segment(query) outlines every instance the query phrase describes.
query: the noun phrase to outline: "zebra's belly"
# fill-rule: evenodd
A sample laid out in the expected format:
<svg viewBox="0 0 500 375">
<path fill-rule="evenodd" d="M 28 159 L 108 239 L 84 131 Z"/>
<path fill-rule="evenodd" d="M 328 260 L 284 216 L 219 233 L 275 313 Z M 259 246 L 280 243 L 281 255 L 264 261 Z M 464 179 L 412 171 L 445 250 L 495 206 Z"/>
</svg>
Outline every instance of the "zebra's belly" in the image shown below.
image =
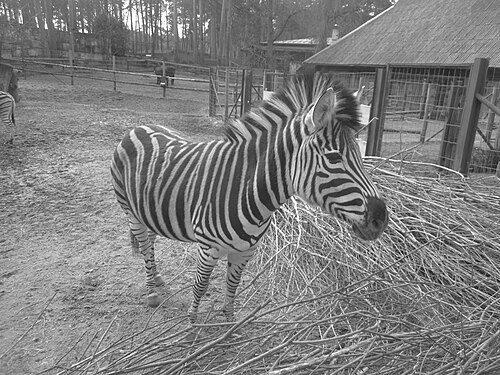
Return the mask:
<svg viewBox="0 0 500 375">
<path fill-rule="evenodd" d="M 204 210 L 206 214 L 200 216 L 195 213 L 190 213 L 186 205 L 178 202 L 177 204 L 151 204 L 139 219 L 151 230 L 157 234 L 164 237 L 185 242 L 195 242 L 199 243 L 205 247 L 210 247 L 221 252 L 221 255 L 237 252 L 244 252 L 256 247 L 269 225 L 269 221 L 259 224 L 251 224 L 247 222 L 236 222 L 228 217 L 221 217 L 210 215 L 211 210 Z"/>
<path fill-rule="evenodd" d="M 186 242 L 198 242 L 191 222 L 189 213 L 184 209 L 182 205 L 170 204 L 160 204 L 157 202 L 150 202 L 150 204 L 146 205 L 144 212 L 139 214 L 139 220 L 145 224 L 151 231 L 161 236 L 175 240 Z"/>
</svg>

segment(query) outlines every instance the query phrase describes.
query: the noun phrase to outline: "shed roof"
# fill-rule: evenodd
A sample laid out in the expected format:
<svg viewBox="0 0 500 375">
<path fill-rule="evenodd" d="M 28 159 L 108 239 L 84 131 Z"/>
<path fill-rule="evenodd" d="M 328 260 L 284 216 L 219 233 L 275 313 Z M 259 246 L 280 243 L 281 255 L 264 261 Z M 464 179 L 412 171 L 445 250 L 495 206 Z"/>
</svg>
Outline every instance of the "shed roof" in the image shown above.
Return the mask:
<svg viewBox="0 0 500 375">
<path fill-rule="evenodd" d="M 395 5 L 340 39 L 335 43 L 314 55 L 305 61 L 306 64 L 337 65 L 383 66 L 387 64 L 396 64 L 411 65 L 416 64 L 453 66 L 470 64 L 478 57 L 490 58 L 489 67 L 500 67 L 500 0 L 461 0 L 457 1 L 441 0 L 399 0 Z"/>
</svg>

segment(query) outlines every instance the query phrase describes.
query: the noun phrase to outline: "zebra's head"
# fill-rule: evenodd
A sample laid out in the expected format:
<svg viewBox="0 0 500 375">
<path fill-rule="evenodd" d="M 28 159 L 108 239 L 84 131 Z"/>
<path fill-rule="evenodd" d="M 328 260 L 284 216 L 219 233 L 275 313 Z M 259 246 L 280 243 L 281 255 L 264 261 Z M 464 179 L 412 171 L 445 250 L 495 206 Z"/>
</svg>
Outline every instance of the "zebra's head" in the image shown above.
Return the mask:
<svg viewBox="0 0 500 375">
<path fill-rule="evenodd" d="M 385 202 L 381 199 L 380 194 L 364 167 L 362 157 L 354 134 L 362 127 L 359 121 L 359 103 L 355 95 L 342 88 L 327 88 L 323 87 L 323 94 L 302 113 L 302 126 L 304 133 L 304 138 L 299 151 L 296 174 L 293 178 L 296 192 L 303 198 L 327 212 L 351 224 L 356 235 L 364 240 L 373 240 L 379 237 L 388 225 L 388 214 Z"/>
</svg>

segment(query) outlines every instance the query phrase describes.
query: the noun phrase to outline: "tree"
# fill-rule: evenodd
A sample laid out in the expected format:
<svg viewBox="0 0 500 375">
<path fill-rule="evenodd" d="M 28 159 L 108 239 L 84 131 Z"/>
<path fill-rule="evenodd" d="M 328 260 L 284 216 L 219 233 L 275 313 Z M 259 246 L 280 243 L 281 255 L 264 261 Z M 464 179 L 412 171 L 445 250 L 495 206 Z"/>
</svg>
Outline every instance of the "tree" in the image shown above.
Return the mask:
<svg viewBox="0 0 500 375">
<path fill-rule="evenodd" d="M 94 33 L 99 37 L 103 46 L 103 50 L 108 52 L 112 55 L 121 56 L 125 55 L 127 48 L 126 39 L 126 27 L 124 23 L 111 16 L 104 14 L 100 14 L 94 19 L 93 26 Z"/>
<path fill-rule="evenodd" d="M 179 49 L 179 45 L 178 24 L 178 15 L 177 0 L 173 0 L 173 20 L 174 50 L 174 62 L 178 62 L 179 58 L 178 53 Z"/>
</svg>

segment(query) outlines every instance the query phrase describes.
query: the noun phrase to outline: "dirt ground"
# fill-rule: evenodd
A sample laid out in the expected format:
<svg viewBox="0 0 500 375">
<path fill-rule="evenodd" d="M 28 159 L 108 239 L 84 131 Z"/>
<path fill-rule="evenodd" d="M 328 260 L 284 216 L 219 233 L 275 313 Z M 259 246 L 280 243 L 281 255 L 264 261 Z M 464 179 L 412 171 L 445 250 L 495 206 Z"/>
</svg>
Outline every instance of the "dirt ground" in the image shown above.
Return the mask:
<svg viewBox="0 0 500 375">
<path fill-rule="evenodd" d="M 17 131 L 13 146 L 0 145 L 0 374 L 23 374 L 40 373 L 58 363 L 74 363 L 79 357 L 78 350 L 69 351 L 73 346 L 84 347 L 94 336 L 105 332 L 113 320 L 112 330 L 118 332 L 132 332 L 141 328 L 151 316 L 151 310 L 146 306 L 143 261 L 130 251 L 125 217 L 116 203 L 110 182 L 109 165 L 114 148 L 127 129 L 143 124 L 164 124 L 198 140 L 216 136 L 221 132 L 220 124 L 206 116 L 208 109 L 208 94 L 179 90 L 168 90 L 166 99 L 161 98 L 160 90 L 151 89 L 151 95 L 135 95 L 113 90 L 109 82 L 77 80 L 72 87 L 67 78 L 48 75 L 31 76 L 19 82 L 22 98 L 16 111 Z M 186 313 L 190 297 L 189 287 L 193 276 L 193 246 L 161 240 L 158 247 L 159 266 L 169 287 L 163 292 L 173 295 L 167 306 L 162 306 L 153 318 L 159 320 Z"/>
</svg>

